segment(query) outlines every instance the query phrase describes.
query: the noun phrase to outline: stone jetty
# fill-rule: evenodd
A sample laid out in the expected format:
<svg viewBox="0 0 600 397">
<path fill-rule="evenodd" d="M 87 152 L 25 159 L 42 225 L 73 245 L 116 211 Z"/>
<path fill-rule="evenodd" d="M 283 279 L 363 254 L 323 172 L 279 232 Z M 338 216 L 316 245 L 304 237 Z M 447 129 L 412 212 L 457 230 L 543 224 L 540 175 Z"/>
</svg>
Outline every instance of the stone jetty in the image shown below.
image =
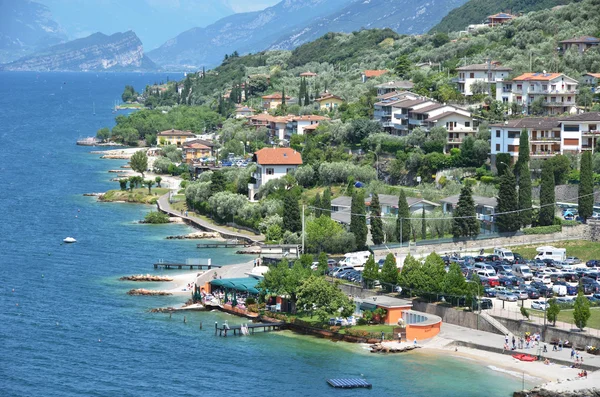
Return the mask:
<svg viewBox="0 0 600 397">
<path fill-rule="evenodd" d="M 402 353 L 410 351 L 422 347 L 417 345 L 404 345 L 395 343 L 393 346 L 383 343 L 376 343 L 370 346 L 371 353 Z"/>
<path fill-rule="evenodd" d="M 165 238 L 167 239 L 210 239 L 221 238 L 221 235 L 217 232 L 195 232 L 185 235 L 173 236 L 169 236 Z"/>
<path fill-rule="evenodd" d="M 173 278 L 166 276 L 152 275 L 148 274 L 144 275 L 140 274 L 141 275 L 123 276 L 118 280 L 125 281 L 148 282 L 168 282 L 173 281 Z"/>
<path fill-rule="evenodd" d="M 165 296 L 172 295 L 172 293 L 164 291 L 151 290 L 145 289 L 133 289 L 127 292 L 128 295 L 134 295 L 153 296 Z"/>
</svg>

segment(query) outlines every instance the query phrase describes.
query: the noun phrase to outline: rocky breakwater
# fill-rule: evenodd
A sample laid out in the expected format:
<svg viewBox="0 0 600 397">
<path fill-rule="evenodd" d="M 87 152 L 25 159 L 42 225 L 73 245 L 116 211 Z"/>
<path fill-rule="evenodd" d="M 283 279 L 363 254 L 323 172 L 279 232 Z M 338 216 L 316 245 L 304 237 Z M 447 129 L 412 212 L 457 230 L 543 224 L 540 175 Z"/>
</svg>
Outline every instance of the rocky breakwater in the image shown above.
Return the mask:
<svg viewBox="0 0 600 397">
<path fill-rule="evenodd" d="M 124 281 L 149 282 L 169 282 L 173 281 L 173 278 L 167 276 L 151 275 L 149 274 L 143 275 L 139 274 L 141 275 L 124 276 L 118 279 Z"/>
<path fill-rule="evenodd" d="M 236 254 L 241 254 L 260 255 L 262 252 L 262 250 L 260 246 L 252 246 L 250 247 L 249 247 L 236 251 Z"/>
<path fill-rule="evenodd" d="M 221 238 L 221 235 L 217 232 L 196 232 L 185 235 L 171 236 L 166 237 L 166 239 L 214 239 Z"/>
<path fill-rule="evenodd" d="M 584 375 L 588 376 L 577 376 L 540 385 L 530 390 L 524 390 L 513 393 L 513 397 L 600 397 L 600 371 L 589 372 Z"/>
<path fill-rule="evenodd" d="M 172 293 L 164 291 L 151 290 L 140 288 L 142 289 L 133 289 L 127 292 L 128 295 L 134 295 L 139 296 L 137 295 L 146 296 L 167 296 L 172 295 Z"/>
<path fill-rule="evenodd" d="M 405 344 L 397 343 L 389 344 L 385 343 L 377 343 L 370 345 L 370 353 L 402 353 L 417 349 L 421 347 L 421 346 L 409 344 Z"/>
</svg>

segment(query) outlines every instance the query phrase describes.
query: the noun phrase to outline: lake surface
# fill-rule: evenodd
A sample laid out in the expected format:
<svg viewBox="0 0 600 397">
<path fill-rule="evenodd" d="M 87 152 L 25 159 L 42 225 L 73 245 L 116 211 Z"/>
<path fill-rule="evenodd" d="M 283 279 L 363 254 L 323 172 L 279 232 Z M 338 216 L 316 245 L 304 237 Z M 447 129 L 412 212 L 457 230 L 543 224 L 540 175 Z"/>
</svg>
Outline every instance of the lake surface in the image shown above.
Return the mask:
<svg viewBox="0 0 600 397">
<path fill-rule="evenodd" d="M 94 135 L 97 129 L 114 125 L 113 105 L 128 83 L 140 91 L 148 84 L 166 80 L 167 75 L 71 73 L 0 73 L 0 207 L 2 215 L 0 234 L 0 396 L 44 395 L 49 396 L 190 396 L 194 395 L 293 396 L 351 395 L 390 396 L 507 396 L 521 387 L 521 379 L 493 371 L 480 364 L 422 353 L 392 356 L 372 355 L 357 345 L 337 343 L 287 332 L 224 338 L 215 337 L 210 325 L 228 319 L 231 324 L 242 320 L 217 312 L 186 314 L 188 322 L 183 324 L 183 314 L 151 314 L 147 309 L 181 303 L 182 297 L 133 297 L 125 294 L 133 284 L 118 281 L 119 276 L 153 272 L 152 264 L 159 259 L 174 261 L 209 256 L 216 265 L 238 263 L 249 259 L 224 249 L 198 251 L 193 241 L 163 239 L 169 235 L 190 233 L 190 228 L 183 225 L 136 225 L 151 206 L 102 203 L 81 194 L 119 187 L 107 170 L 120 167 L 124 161 L 102 160 L 74 142 L 80 137 Z M 331 377 L 362 377 L 375 385 L 372 390 L 333 390 L 324 382 Z M 76 237 L 78 244 L 61 244 L 66 236 Z M 171 80 L 184 76 L 170 73 Z"/>
</svg>

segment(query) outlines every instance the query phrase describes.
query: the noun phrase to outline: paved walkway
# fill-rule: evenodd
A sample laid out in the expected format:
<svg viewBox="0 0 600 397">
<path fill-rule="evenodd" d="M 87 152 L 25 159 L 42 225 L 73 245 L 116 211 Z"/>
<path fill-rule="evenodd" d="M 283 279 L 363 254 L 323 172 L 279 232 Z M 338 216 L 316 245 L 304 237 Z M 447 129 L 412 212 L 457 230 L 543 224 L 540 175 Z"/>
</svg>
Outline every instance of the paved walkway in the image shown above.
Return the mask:
<svg viewBox="0 0 600 397">
<path fill-rule="evenodd" d="M 443 323 L 439 336 L 445 340 L 459 341 L 470 344 L 486 347 L 495 350 L 502 350 L 505 341 L 504 336 L 479 330 L 476 330 L 446 323 Z M 552 351 L 552 345 L 547 344 L 548 352 L 543 354 L 541 348 L 539 352 L 543 357 L 547 357 L 551 361 L 559 361 L 567 363 L 573 363 L 570 357 L 571 349 L 564 348 L 562 351 Z M 584 358 L 584 365 L 600 369 L 600 356 L 595 356 L 583 351 L 579 351 L 579 356 Z M 524 353 L 534 355 L 538 354 L 538 347 L 527 349 L 518 349 L 514 351 L 506 351 L 505 354 Z M 512 340 L 512 334 L 509 338 L 509 344 Z M 543 348 L 543 342 L 539 345 Z"/>
<path fill-rule="evenodd" d="M 159 209 L 175 217 L 179 217 L 192 223 L 204 230 L 221 233 L 222 237 L 240 239 L 255 244 L 259 244 L 265 241 L 265 235 L 251 235 L 234 232 L 206 221 L 198 217 L 193 213 L 187 215 L 183 215 L 178 211 L 174 210 L 169 203 L 169 194 L 165 194 L 158 199 L 157 204 Z"/>
</svg>

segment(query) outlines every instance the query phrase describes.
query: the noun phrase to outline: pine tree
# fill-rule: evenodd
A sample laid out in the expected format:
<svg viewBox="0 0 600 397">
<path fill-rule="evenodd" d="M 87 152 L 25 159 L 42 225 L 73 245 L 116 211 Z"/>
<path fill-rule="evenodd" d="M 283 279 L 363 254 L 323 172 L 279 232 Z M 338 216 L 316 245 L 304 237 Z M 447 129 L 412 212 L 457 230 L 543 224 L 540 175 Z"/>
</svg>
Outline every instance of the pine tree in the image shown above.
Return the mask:
<svg viewBox="0 0 600 397">
<path fill-rule="evenodd" d="M 383 285 L 384 289 L 389 292 L 392 292 L 392 287 L 398 284 L 398 280 L 399 276 L 395 258 L 391 253 L 387 255 L 381 270 L 380 281 Z"/>
<path fill-rule="evenodd" d="M 410 213 L 408 203 L 406 199 L 405 193 L 403 189 L 400 190 L 398 205 L 398 216 L 396 222 L 395 236 L 399 243 L 404 243 L 410 240 L 410 236 L 411 228 L 410 217 Z"/>
<path fill-rule="evenodd" d="M 508 167 L 501 178 L 497 201 L 497 211 L 500 215 L 496 215 L 496 223 L 500 232 L 515 232 L 519 230 L 521 225 L 521 220 L 517 213 L 518 205 L 518 201 L 515 176 Z"/>
<path fill-rule="evenodd" d="M 581 157 L 580 172 L 580 180 L 578 196 L 579 196 L 578 207 L 579 216 L 583 218 L 585 222 L 593 213 L 594 196 L 593 194 L 594 184 L 592 164 L 592 157 L 590 151 L 585 151 Z"/>
<path fill-rule="evenodd" d="M 350 231 L 355 235 L 356 246 L 359 251 L 366 247 L 367 229 L 366 220 L 366 213 L 364 195 L 364 191 L 361 189 L 356 189 L 352 196 L 351 209 L 351 214 Z"/>
<path fill-rule="evenodd" d="M 457 206 L 453 214 L 453 218 L 452 233 L 455 238 L 477 236 L 479 232 L 479 222 L 476 216 L 475 204 L 472 195 L 470 186 L 465 185 L 461 190 Z"/>
<path fill-rule="evenodd" d="M 292 193 L 288 192 L 284 199 L 283 224 L 283 229 L 292 232 L 299 232 L 302 228 L 301 215 L 300 211 L 299 202 L 296 196 Z"/>
<path fill-rule="evenodd" d="M 331 218 L 331 191 L 329 187 L 327 187 L 324 192 L 321 201 L 321 208 L 323 208 L 322 215 Z"/>
<path fill-rule="evenodd" d="M 320 193 L 317 193 L 314 203 L 315 210 L 314 211 L 315 217 L 319 218 L 322 214 L 321 205 L 321 198 Z"/>
<path fill-rule="evenodd" d="M 555 207 L 555 178 L 552 164 L 548 161 L 545 161 L 542 165 L 540 198 L 539 225 L 542 226 L 549 226 L 554 223 Z"/>
<path fill-rule="evenodd" d="M 363 274 L 363 280 L 365 281 L 367 288 L 373 288 L 373 282 L 379 278 L 379 270 L 378 266 L 375 261 L 372 254 L 367 261 L 364 267 Z"/>
<path fill-rule="evenodd" d="M 379 200 L 378 194 L 373 194 L 371 202 L 371 216 L 370 220 L 371 228 L 371 234 L 372 240 L 375 245 L 381 245 L 384 241 L 383 222 L 381 216 L 381 208 Z"/>
</svg>

